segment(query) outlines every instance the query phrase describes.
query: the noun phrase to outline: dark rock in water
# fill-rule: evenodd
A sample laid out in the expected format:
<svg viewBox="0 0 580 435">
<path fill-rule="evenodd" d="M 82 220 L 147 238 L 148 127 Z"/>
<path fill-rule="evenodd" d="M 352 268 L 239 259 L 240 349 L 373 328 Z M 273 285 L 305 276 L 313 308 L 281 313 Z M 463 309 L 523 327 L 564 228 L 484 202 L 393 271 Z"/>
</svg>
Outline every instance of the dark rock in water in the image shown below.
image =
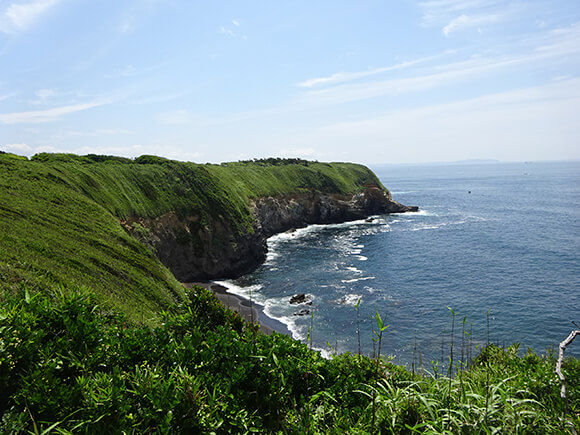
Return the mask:
<svg viewBox="0 0 580 435">
<path fill-rule="evenodd" d="M 310 310 L 308 309 L 303 309 L 296 313 L 293 314 L 296 316 L 301 316 L 308 315 L 310 314 Z"/>
<path fill-rule="evenodd" d="M 374 218 L 370 217 L 366 219 L 365 222 L 370 223 L 374 221 Z"/>
<path fill-rule="evenodd" d="M 301 294 L 296 294 L 292 296 L 289 302 L 291 304 L 301 304 L 309 302 L 309 300 L 305 293 L 299 293 Z"/>
</svg>

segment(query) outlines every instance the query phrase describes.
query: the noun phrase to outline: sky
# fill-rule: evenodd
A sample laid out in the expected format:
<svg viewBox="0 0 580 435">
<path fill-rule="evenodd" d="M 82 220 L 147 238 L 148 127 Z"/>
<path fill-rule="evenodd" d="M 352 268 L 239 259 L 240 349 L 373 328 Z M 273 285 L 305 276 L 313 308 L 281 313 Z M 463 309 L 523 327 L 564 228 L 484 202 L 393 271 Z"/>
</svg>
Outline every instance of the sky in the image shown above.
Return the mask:
<svg viewBox="0 0 580 435">
<path fill-rule="evenodd" d="M 295 157 L 323 161 L 351 161 L 365 164 L 442 162 L 472 159 L 495 159 L 505 161 L 566 160 L 580 158 L 580 0 L 314 0 L 302 1 L 230 0 L 0 0 L 0 150 L 30 156 L 40 152 L 92 153 L 133 157 L 152 154 L 178 160 L 215 163 L 266 157 Z"/>
</svg>

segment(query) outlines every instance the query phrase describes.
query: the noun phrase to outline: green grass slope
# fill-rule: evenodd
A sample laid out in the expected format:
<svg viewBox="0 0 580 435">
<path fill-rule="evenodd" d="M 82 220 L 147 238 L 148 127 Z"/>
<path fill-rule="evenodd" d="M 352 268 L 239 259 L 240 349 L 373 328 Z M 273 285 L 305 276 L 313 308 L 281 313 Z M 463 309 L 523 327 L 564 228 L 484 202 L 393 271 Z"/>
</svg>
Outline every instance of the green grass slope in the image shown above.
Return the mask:
<svg viewBox="0 0 580 435">
<path fill-rule="evenodd" d="M 182 287 L 152 253 L 125 232 L 114 215 L 104 207 L 88 197 L 83 191 L 83 185 L 74 183 L 62 166 L 17 160 L 5 155 L 0 155 L 0 289 L 4 292 L 11 292 L 23 285 L 34 291 L 57 286 L 84 286 L 91 289 L 104 300 L 121 309 L 134 319 L 149 318 L 162 310 L 170 308 L 182 299 L 183 293 Z M 84 176 L 81 171 L 73 176 Z M 86 183 L 91 183 L 91 179 L 87 177 Z"/>
<path fill-rule="evenodd" d="M 366 184 L 380 184 L 372 172 L 360 165 L 337 163 L 333 164 L 277 159 L 216 165 L 203 165 L 173 161 L 153 156 L 143 156 L 135 160 L 109 156 L 58 154 L 39 154 L 29 160 L 10 154 L 0 154 L 0 288 L 12 290 L 25 282 L 32 290 L 55 285 L 84 285 L 125 312 L 134 319 L 148 319 L 182 301 L 183 290 L 166 268 L 162 266 L 152 253 L 122 229 L 119 220 L 134 216 L 154 218 L 172 211 L 179 216 L 197 215 L 199 227 L 207 225 L 211 219 L 226 218 L 238 233 L 252 231 L 252 218 L 248 199 L 268 195 L 278 195 L 315 190 L 323 192 L 350 194 L 362 190 Z"/>
</svg>

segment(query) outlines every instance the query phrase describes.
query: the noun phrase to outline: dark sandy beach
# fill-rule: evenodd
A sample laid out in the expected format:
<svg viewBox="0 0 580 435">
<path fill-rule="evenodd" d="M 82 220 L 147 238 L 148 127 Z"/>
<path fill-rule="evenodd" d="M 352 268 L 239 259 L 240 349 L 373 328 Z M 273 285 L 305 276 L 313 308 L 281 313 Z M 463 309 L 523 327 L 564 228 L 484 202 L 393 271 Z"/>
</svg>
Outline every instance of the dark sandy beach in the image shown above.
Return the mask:
<svg viewBox="0 0 580 435">
<path fill-rule="evenodd" d="M 264 312 L 264 307 L 261 305 L 235 294 L 228 292 L 225 286 L 211 282 L 194 282 L 192 283 L 182 283 L 189 288 L 193 285 L 197 285 L 205 288 L 211 291 L 225 307 L 240 314 L 247 322 L 254 322 L 259 324 L 262 332 L 269 335 L 274 331 L 283 334 L 292 335 L 285 324 L 275 319 L 268 317 Z"/>
</svg>

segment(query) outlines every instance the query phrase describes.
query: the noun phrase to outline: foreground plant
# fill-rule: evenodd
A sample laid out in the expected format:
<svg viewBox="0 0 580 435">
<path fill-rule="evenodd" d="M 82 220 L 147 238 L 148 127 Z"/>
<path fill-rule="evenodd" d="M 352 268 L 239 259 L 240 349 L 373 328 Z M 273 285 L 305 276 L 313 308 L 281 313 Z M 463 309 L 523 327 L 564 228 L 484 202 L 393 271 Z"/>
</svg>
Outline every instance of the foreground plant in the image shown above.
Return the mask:
<svg viewBox="0 0 580 435">
<path fill-rule="evenodd" d="M 237 315 L 223 308 L 211 293 L 196 287 L 187 293 L 187 300 L 176 312 L 164 314 L 158 326 L 145 326 L 131 321 L 102 304 L 86 289 L 58 287 L 43 294 L 30 292 L 25 286 L 13 294 L 3 294 L 0 312 L 0 433 L 196 433 L 203 432 L 226 433 L 433 433 L 573 433 L 569 421 L 578 426 L 580 363 L 575 359 L 564 359 L 561 368 L 568 381 L 568 396 L 571 418 L 566 419 L 564 405 L 559 396 L 559 383 L 553 371 L 555 360 L 552 355 L 540 356 L 530 352 L 520 357 L 517 346 L 504 349 L 491 345 L 484 348 L 469 369 L 461 372 L 461 376 L 433 378 L 415 375 L 380 358 L 374 360 L 358 355 L 342 354 L 326 360 L 303 344 L 281 334 L 265 335 L 248 326 Z M 386 324 L 376 315 L 379 356 Z"/>
</svg>

